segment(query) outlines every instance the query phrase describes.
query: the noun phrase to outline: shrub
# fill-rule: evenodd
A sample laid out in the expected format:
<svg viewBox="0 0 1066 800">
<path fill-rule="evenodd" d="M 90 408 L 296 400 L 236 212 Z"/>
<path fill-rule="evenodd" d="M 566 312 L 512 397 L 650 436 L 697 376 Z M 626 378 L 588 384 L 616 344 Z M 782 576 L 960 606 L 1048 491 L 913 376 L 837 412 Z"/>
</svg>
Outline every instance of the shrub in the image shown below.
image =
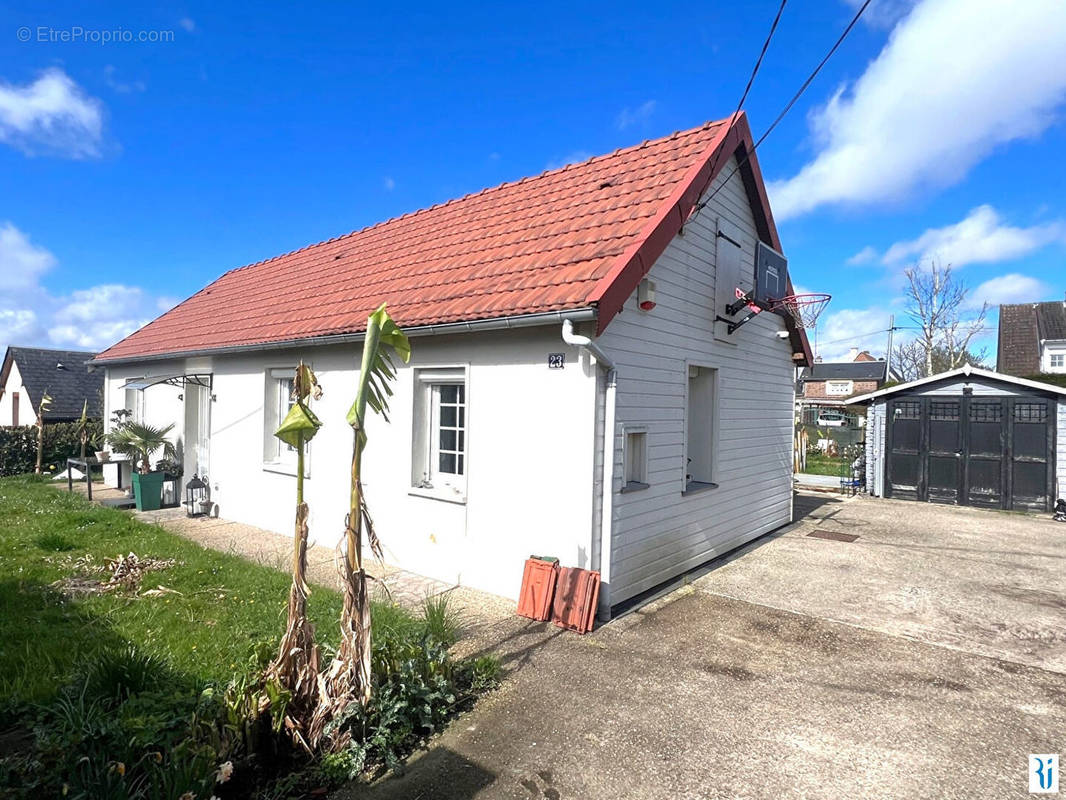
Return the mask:
<svg viewBox="0 0 1066 800">
<path fill-rule="evenodd" d="M 442 593 L 435 596 L 427 597 L 423 600 L 422 607 L 423 620 L 426 634 L 436 641 L 448 647 L 458 641 L 462 622 L 460 613 L 450 605 L 450 595 Z"/>
<path fill-rule="evenodd" d="M 0 476 L 7 476 L 32 473 L 36 465 L 37 443 L 37 430 L 35 426 L 24 426 L 0 428 Z M 81 448 L 78 422 L 50 422 L 46 420 L 44 437 L 43 470 L 53 472 L 64 469 L 67 457 L 79 457 Z M 94 444 L 102 440 L 102 421 L 91 419 L 88 451 L 92 450 Z"/>
</svg>

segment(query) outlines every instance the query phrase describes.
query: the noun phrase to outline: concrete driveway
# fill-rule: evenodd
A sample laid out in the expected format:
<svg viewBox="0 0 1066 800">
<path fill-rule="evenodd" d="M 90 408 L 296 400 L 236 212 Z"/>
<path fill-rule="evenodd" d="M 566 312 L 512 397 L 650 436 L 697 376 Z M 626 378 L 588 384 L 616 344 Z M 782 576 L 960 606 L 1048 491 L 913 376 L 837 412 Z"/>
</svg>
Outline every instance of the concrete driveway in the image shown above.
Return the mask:
<svg viewBox="0 0 1066 800">
<path fill-rule="evenodd" d="M 1027 797 L 1027 753 L 1066 753 L 1066 681 L 1062 647 L 1066 639 L 1065 526 L 1033 518 L 865 499 L 842 502 L 825 497 L 803 500 L 806 517 L 796 526 L 760 541 L 660 600 L 583 638 L 547 625 L 510 620 L 497 629 L 497 649 L 511 673 L 502 686 L 441 736 L 401 774 L 369 787 L 350 787 L 338 796 L 363 798 L 781 798 L 984 798 Z M 813 530 L 859 534 L 851 543 L 808 537 Z"/>
</svg>

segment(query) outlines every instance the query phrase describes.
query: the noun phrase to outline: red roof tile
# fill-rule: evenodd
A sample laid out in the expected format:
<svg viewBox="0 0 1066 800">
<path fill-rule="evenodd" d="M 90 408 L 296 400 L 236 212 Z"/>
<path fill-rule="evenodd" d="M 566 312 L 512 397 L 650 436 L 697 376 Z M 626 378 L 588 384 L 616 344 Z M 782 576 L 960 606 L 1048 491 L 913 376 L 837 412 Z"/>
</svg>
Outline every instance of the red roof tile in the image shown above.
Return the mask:
<svg viewBox="0 0 1066 800">
<path fill-rule="evenodd" d="M 99 361 L 192 352 L 362 332 L 368 315 L 384 301 L 398 324 L 405 328 L 597 306 L 601 331 L 677 231 L 712 178 L 712 164 L 720 171 L 738 146 L 751 147 L 746 119 L 741 114 L 730 128 L 727 119 L 463 197 L 230 272 L 98 356 Z M 767 208 L 767 241 L 781 249 Z M 766 204 L 754 158 L 758 200 Z"/>
</svg>

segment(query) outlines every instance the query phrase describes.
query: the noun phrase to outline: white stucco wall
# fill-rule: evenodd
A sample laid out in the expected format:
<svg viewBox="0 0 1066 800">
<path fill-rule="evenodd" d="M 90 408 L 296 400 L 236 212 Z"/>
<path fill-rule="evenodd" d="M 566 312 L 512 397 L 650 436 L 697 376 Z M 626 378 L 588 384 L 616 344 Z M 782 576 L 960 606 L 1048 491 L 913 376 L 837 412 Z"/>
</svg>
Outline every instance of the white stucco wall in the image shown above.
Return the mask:
<svg viewBox="0 0 1066 800">
<path fill-rule="evenodd" d="M 524 560 L 532 553 L 554 555 L 568 565 L 589 567 L 592 535 L 595 375 L 576 349 L 563 344 L 558 324 L 538 328 L 412 339 L 412 364 L 400 368 L 391 403 L 390 424 L 375 416 L 368 423 L 369 444 L 364 457 L 364 488 L 388 562 L 451 583 L 458 583 L 517 598 Z M 352 433 L 344 418 L 354 394 L 361 343 L 215 357 L 210 362 L 215 400 L 211 405 L 210 481 L 221 516 L 291 536 L 295 486 L 294 476 L 263 465 L 265 384 L 270 370 L 294 367 L 301 357 L 314 368 L 325 395 L 313 408 L 325 424 L 310 446 L 305 492 L 310 508 L 311 539 L 332 547 L 342 537 L 347 509 Z M 468 402 L 467 489 L 465 503 L 421 495 L 411 487 L 414 390 L 417 367 L 466 366 Z M 146 418 L 155 424 L 176 421 L 181 429 L 183 414 L 174 389 L 155 386 L 145 393 Z M 108 394 L 111 409 L 122 402 L 121 382 L 147 372 L 145 367 L 110 369 Z M 550 352 L 567 353 L 563 370 L 548 370 Z M 149 366 L 154 375 L 181 370 L 172 362 Z"/>
<path fill-rule="evenodd" d="M 13 358 L 8 376 L 0 401 L 0 426 L 11 426 L 16 424 L 13 418 L 13 396 L 15 392 L 19 395 L 19 425 L 29 425 L 35 423 L 35 414 L 30 397 L 22 383 L 17 364 Z"/>
<path fill-rule="evenodd" d="M 764 312 L 730 336 L 714 330 L 716 274 L 720 246 L 733 247 L 717 237 L 719 227 L 740 244 L 741 282 L 750 288 L 757 235 L 752 213 L 738 173 L 669 246 L 648 274 L 657 286 L 657 305 L 650 313 L 639 310 L 634 296 L 627 301 L 623 313 L 612 321 L 599 342 L 618 368 L 612 550 L 609 577 L 610 603 L 622 601 L 791 521 L 794 373 L 790 342 L 775 335 L 785 327 L 779 316 Z M 717 408 L 713 421 L 714 481 L 718 487 L 683 496 L 686 470 L 686 398 L 689 364 L 717 370 Z M 647 430 L 649 488 L 622 494 L 622 432 L 626 425 L 643 425 Z M 734 171 L 734 160 L 723 169 L 719 182 Z M 733 285 L 718 294 L 733 294 Z"/>
</svg>

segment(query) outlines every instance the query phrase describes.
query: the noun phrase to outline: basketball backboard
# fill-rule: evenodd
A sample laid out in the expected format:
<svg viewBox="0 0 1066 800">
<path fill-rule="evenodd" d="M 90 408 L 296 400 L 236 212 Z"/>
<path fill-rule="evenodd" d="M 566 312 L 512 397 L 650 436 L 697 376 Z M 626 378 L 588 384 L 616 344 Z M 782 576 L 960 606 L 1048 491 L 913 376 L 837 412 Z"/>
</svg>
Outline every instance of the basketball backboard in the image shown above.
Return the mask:
<svg viewBox="0 0 1066 800">
<path fill-rule="evenodd" d="M 755 279 L 754 300 L 765 307 L 787 295 L 787 259 L 782 255 L 764 243 L 760 242 L 756 245 L 755 262 Z"/>
</svg>

